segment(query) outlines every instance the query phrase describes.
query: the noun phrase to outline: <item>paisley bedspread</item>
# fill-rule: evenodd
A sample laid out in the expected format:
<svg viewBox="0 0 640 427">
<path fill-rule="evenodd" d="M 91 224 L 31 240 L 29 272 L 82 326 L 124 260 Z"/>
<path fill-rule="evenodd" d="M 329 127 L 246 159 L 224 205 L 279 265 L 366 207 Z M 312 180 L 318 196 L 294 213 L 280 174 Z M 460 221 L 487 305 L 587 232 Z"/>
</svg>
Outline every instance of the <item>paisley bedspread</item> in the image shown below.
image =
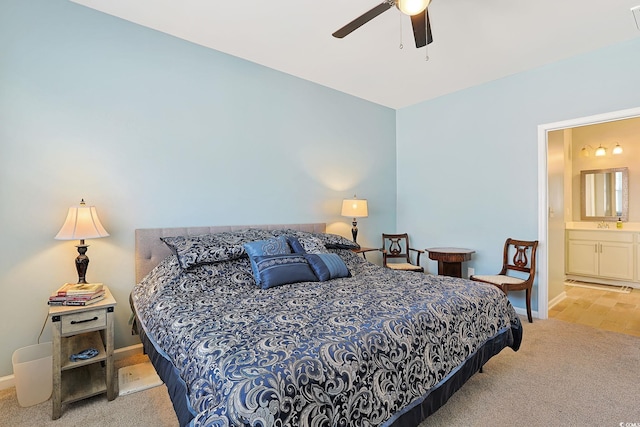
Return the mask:
<svg viewBox="0 0 640 427">
<path fill-rule="evenodd" d="M 373 426 L 390 424 L 398 414 L 420 401 L 455 372 L 487 343 L 499 336 L 507 338 L 487 359 L 506 346 L 518 349 L 521 337 L 520 321 L 509 301 L 498 288 L 462 279 L 389 270 L 365 261 L 349 250 L 333 249 L 345 262 L 352 276 L 320 282 L 304 282 L 279 286 L 264 290 L 255 285 L 248 257 L 204 265 L 186 270 L 181 269 L 175 257 L 168 257 L 133 289 L 131 300 L 142 329 L 157 351 L 172 363 L 186 387 L 186 400 L 195 426 Z"/>
</svg>

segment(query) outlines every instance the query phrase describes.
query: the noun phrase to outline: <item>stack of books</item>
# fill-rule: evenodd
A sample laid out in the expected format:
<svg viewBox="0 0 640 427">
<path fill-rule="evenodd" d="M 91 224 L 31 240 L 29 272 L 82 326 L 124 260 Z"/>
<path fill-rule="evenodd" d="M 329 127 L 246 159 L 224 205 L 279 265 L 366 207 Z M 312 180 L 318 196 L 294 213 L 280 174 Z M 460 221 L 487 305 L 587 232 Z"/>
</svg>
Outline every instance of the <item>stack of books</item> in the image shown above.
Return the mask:
<svg viewBox="0 0 640 427">
<path fill-rule="evenodd" d="M 58 306 L 81 306 L 93 304 L 105 298 L 105 290 L 102 283 L 74 284 L 66 283 L 53 294 L 49 297 L 48 304 Z"/>
</svg>

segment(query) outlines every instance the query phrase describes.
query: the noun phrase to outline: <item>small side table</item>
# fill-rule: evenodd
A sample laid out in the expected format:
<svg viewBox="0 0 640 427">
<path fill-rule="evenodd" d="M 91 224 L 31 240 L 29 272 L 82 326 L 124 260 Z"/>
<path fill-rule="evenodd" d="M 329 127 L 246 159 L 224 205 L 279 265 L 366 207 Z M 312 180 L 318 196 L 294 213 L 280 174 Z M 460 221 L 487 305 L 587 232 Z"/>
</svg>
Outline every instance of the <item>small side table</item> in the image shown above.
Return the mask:
<svg viewBox="0 0 640 427">
<path fill-rule="evenodd" d="M 471 259 L 471 255 L 476 251 L 468 249 L 460 248 L 443 247 L 441 248 L 431 248 L 425 249 L 428 253 L 430 259 L 438 261 L 438 274 L 448 276 L 462 278 L 462 263 Z"/>
<path fill-rule="evenodd" d="M 366 258 L 366 252 L 379 251 L 379 249 L 377 248 L 373 248 L 361 247 L 358 249 L 351 249 L 354 253 L 359 254 L 360 252 L 365 260 Z"/>
<path fill-rule="evenodd" d="M 53 357 L 53 399 L 52 419 L 58 419 L 62 414 L 62 405 L 100 394 L 106 392 L 109 402 L 117 397 L 117 385 L 115 374 L 113 355 L 114 345 L 114 310 L 117 302 L 105 285 L 105 298 L 99 302 L 85 306 L 50 306 L 49 313 L 52 323 Z M 70 356 L 88 348 L 96 348 L 99 354 L 90 359 L 71 362 Z"/>
</svg>

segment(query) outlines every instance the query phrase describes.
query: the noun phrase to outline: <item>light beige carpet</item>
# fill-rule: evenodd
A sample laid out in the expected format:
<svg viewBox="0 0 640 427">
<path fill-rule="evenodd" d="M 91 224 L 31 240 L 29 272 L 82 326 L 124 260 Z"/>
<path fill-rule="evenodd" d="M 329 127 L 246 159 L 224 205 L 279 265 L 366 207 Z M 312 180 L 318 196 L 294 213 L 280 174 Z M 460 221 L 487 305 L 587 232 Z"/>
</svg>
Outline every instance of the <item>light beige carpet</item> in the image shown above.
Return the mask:
<svg viewBox="0 0 640 427">
<path fill-rule="evenodd" d="M 475 375 L 435 414 L 420 426 L 618 426 L 622 423 L 640 423 L 640 338 L 602 330 L 552 319 L 542 321 L 534 319 L 534 324 L 524 323 L 524 334 L 522 346 L 517 353 L 507 348 L 487 363 L 483 372 Z"/>
<path fill-rule="evenodd" d="M 504 350 L 485 365 L 484 372 L 475 375 L 437 412 L 419 426 L 525 426 L 529 427 L 570 426 L 599 426 L 640 425 L 640 338 L 550 319 L 545 321 L 535 320 L 533 324 L 524 323 L 524 339 L 520 351 Z M 79 427 L 108 426 L 177 426 L 177 421 L 166 392 L 165 385 L 119 397 L 110 403 L 101 396 L 65 406 L 63 416 L 55 422 L 50 419 L 51 401 L 27 408 L 19 408 L 13 388 L 0 391 L 0 426 L 22 427 L 40 426 Z"/>
<path fill-rule="evenodd" d="M 114 401 L 109 402 L 104 394 L 63 406 L 63 414 L 58 420 L 51 420 L 52 404 L 51 400 L 32 406 L 24 408 L 19 406 L 14 386 L 5 390 L 0 390 L 0 427 L 33 427 L 37 426 L 66 427 L 118 427 L 122 426 L 151 427 L 176 427 L 178 423 L 164 384 L 144 391 L 117 397 Z M 116 362 L 116 369 L 145 362 L 149 359 L 143 355 L 137 355 Z"/>
</svg>

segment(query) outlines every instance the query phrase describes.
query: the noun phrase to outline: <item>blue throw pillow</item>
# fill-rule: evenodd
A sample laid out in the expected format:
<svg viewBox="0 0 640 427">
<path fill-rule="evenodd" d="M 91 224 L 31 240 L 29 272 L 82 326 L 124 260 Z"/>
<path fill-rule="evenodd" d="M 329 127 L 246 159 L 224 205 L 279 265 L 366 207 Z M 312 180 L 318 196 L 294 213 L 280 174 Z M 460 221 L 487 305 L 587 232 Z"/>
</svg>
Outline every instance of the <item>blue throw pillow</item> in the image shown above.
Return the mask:
<svg viewBox="0 0 640 427">
<path fill-rule="evenodd" d="M 311 269 L 303 254 L 283 254 L 281 255 L 259 256 L 255 257 L 255 261 L 257 272 L 256 281 L 262 289 L 267 289 L 276 286 L 293 283 L 308 281 L 318 281 L 317 277 Z"/>
<path fill-rule="evenodd" d="M 260 256 L 273 255 L 290 254 L 291 250 L 285 236 L 278 236 L 280 237 L 270 239 L 255 241 L 243 244 L 243 246 L 250 259 L 252 270 L 257 284 L 260 285 L 260 277 L 257 268 L 255 258 Z"/>
<path fill-rule="evenodd" d="M 351 275 L 343 260 L 341 259 L 339 255 L 332 253 L 323 254 L 303 254 L 317 277 L 321 281 L 326 281 L 332 279 L 344 277 L 350 277 Z"/>
</svg>

